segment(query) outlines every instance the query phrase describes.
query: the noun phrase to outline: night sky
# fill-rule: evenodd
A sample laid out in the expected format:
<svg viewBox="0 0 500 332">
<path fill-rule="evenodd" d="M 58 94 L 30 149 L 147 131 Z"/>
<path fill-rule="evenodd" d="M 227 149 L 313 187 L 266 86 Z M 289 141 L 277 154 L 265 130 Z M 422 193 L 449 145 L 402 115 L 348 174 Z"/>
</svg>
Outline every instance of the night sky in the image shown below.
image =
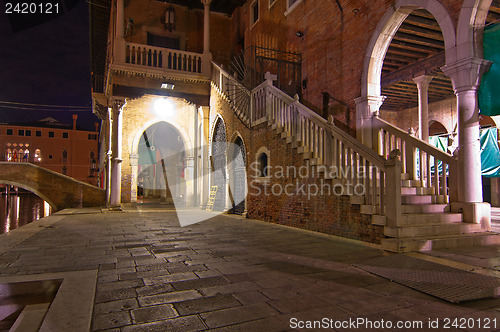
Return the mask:
<svg viewBox="0 0 500 332">
<path fill-rule="evenodd" d="M 0 123 L 27 122 L 33 122 L 47 116 L 51 116 L 63 122 L 71 124 L 71 114 L 78 114 L 78 125 L 83 129 L 94 129 L 93 123 L 100 121 L 91 112 L 90 62 L 88 5 L 85 0 L 71 0 L 64 4 L 67 10 L 63 14 L 44 23 L 26 28 L 41 17 L 17 17 L 13 20 L 5 14 L 5 3 L 11 0 L 0 0 L 1 9 L 0 16 L 0 39 L 1 43 L 0 62 Z M 6 108 L 1 102 L 10 102 L 51 105 L 78 106 L 85 107 L 85 111 L 74 111 L 77 109 L 57 108 L 58 111 L 45 111 L 52 107 L 35 107 L 42 110 L 30 110 Z M 27 108 L 34 106 L 10 105 Z M 48 20 L 47 16 L 41 20 Z"/>
</svg>

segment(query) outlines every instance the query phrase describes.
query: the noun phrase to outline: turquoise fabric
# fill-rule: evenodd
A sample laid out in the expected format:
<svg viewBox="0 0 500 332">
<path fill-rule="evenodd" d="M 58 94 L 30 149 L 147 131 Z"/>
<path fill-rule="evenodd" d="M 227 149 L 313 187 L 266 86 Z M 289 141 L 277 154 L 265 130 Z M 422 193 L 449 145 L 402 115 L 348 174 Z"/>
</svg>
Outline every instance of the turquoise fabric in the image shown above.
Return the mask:
<svg viewBox="0 0 500 332">
<path fill-rule="evenodd" d="M 498 145 L 497 134 L 497 130 L 496 126 L 491 128 L 486 128 L 481 130 L 480 135 L 481 157 L 481 162 L 482 176 L 487 177 L 500 177 L 500 150 Z"/>
<path fill-rule="evenodd" d="M 484 58 L 492 62 L 491 66 L 488 72 L 483 75 L 480 87 L 478 93 L 478 99 L 480 112 L 481 114 L 490 116 L 495 115 L 500 115 L 500 100 L 499 96 L 500 92 L 500 24 L 496 24 L 485 28 L 483 40 Z"/>
<path fill-rule="evenodd" d="M 437 148 L 442 151 L 447 152 L 449 139 L 448 136 L 430 136 L 429 139 L 429 144 Z M 434 157 L 431 156 L 430 158 L 431 170 L 432 175 L 434 172 Z M 442 172 L 442 161 L 438 160 L 438 171 L 440 175 Z M 446 171 L 448 174 L 448 164 L 447 167 Z"/>
</svg>

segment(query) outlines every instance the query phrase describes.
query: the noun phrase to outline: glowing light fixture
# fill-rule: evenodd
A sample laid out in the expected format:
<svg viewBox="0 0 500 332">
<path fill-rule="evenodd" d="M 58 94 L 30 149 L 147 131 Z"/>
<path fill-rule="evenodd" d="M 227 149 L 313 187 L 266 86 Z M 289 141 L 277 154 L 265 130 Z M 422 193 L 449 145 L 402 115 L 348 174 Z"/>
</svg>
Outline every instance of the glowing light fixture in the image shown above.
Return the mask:
<svg viewBox="0 0 500 332">
<path fill-rule="evenodd" d="M 174 114 L 174 106 L 170 100 L 163 98 L 159 98 L 154 104 L 154 113 L 158 116 L 164 118 L 171 118 Z"/>
<path fill-rule="evenodd" d="M 175 86 L 174 84 L 170 83 L 162 83 L 161 85 L 161 89 L 173 90 Z"/>
</svg>

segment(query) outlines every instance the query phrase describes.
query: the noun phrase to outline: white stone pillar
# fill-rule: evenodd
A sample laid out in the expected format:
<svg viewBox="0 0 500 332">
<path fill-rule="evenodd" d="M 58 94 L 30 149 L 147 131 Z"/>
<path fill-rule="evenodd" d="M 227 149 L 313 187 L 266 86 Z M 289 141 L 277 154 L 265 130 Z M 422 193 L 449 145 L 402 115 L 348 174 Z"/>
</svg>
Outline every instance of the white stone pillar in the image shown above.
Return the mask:
<svg viewBox="0 0 500 332">
<path fill-rule="evenodd" d="M 369 96 L 367 97 L 360 97 L 355 99 L 356 105 L 356 118 L 357 138 L 364 144 L 369 147 L 374 149 L 380 153 L 379 148 L 379 141 L 373 138 L 379 137 L 377 128 L 374 128 L 372 119 L 374 116 L 378 116 L 380 108 L 386 97 L 384 96 Z"/>
<path fill-rule="evenodd" d="M 111 184 L 111 188 L 110 207 L 119 207 L 121 204 L 121 173 L 122 151 L 122 109 L 125 105 L 125 100 L 116 100 L 113 105 L 112 115 L 113 119 L 112 134 L 112 165 Z"/>
<path fill-rule="evenodd" d="M 202 72 L 206 74 L 210 73 L 211 63 L 210 40 L 210 5 L 213 0 L 200 0 L 204 6 L 204 43 Z"/>
<path fill-rule="evenodd" d="M 112 162 L 112 135 L 113 129 L 112 108 L 108 108 L 107 130 L 108 136 L 106 159 L 107 166 L 106 175 L 106 205 L 109 207 L 111 203 L 111 184 Z"/>
<path fill-rule="evenodd" d="M 458 198 L 459 202 L 470 203 L 483 202 L 482 190 L 480 145 L 479 136 L 479 112 L 477 98 L 477 89 L 479 85 L 482 74 L 489 68 L 491 62 L 477 58 L 469 58 L 447 65 L 442 68 L 445 74 L 451 78 L 457 98 L 458 122 L 458 136 L 459 140 L 458 151 L 459 166 L 458 175 L 459 179 Z"/>
<path fill-rule="evenodd" d="M 413 79 L 417 86 L 419 99 L 418 114 L 418 119 L 419 125 L 418 136 L 422 141 L 428 142 L 429 138 L 428 103 L 428 88 L 430 83 L 433 78 L 432 76 L 422 75 Z"/>
<path fill-rule="evenodd" d="M 129 156 L 132 173 L 131 176 L 131 202 L 132 204 L 137 203 L 137 190 L 138 182 L 137 184 L 138 170 L 138 163 L 139 155 L 137 154 L 130 154 Z"/>
<path fill-rule="evenodd" d="M 194 205 L 194 180 L 195 182 L 194 175 L 194 158 L 191 156 L 187 156 L 185 159 L 184 175 L 185 189 L 185 203 L 186 207 L 193 207 Z"/>
</svg>

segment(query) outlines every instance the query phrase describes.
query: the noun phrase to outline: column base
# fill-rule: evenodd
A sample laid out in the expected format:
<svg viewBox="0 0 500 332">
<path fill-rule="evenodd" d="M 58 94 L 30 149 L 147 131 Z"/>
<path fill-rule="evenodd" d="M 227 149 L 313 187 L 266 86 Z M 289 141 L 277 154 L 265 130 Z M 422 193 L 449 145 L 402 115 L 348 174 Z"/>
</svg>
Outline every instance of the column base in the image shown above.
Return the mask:
<svg viewBox="0 0 500 332">
<path fill-rule="evenodd" d="M 481 202 L 474 203 L 464 202 L 452 202 L 451 205 L 451 212 L 463 213 L 463 222 L 473 223 L 482 225 L 482 229 L 486 231 L 491 231 L 491 207 L 489 203 Z"/>
<path fill-rule="evenodd" d="M 109 206 L 108 209 L 110 211 L 123 211 L 122 206 L 120 205 L 115 205 L 113 206 Z"/>
</svg>

